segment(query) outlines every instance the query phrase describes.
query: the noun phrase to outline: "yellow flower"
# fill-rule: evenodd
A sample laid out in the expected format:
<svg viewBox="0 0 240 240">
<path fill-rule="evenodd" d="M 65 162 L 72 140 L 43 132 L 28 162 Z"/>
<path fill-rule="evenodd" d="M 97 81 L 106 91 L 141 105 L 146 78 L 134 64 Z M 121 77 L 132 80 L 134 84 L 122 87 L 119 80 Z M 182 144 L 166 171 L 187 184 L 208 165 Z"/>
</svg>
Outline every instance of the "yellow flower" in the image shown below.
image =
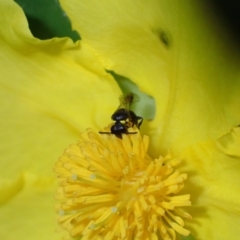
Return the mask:
<svg viewBox="0 0 240 240">
<path fill-rule="evenodd" d="M 240 189 L 240 145 L 240 131 L 238 126 L 240 122 L 240 107 L 239 50 L 231 40 L 228 33 L 221 24 L 214 11 L 202 1 L 163 1 L 155 0 L 147 1 L 141 0 L 131 1 L 125 0 L 111 2 L 107 1 L 74 1 L 70 6 L 69 1 L 61 1 L 66 11 L 72 20 L 74 28 L 80 29 L 81 35 L 99 58 L 101 62 L 105 67 L 125 76 L 136 82 L 140 89 L 155 97 L 157 104 L 157 108 L 155 120 L 144 125 L 142 129 L 144 133 L 150 136 L 151 142 L 148 152 L 153 156 L 166 153 L 170 149 L 175 154 L 186 160 L 183 171 L 188 172 L 189 180 L 184 191 L 191 194 L 192 207 L 188 211 L 194 217 L 191 223 L 186 222 L 186 227 L 196 239 L 208 240 L 239 239 Z M 83 23 L 88 17 L 88 25 Z"/>
<path fill-rule="evenodd" d="M 184 228 L 184 222 L 182 217 L 191 219 L 190 215 L 178 208 L 190 205 L 190 194 L 178 195 L 179 191 L 183 188 L 187 175 L 174 169 L 181 161 L 174 158 L 169 154 L 165 157 L 161 156 L 153 160 L 147 153 L 149 142 L 149 138 L 145 135 L 142 139 L 139 132 L 135 129 L 135 134 L 123 134 L 121 139 L 112 134 L 102 134 L 96 133 L 89 129 L 87 132 L 82 134 L 78 144 L 70 146 L 65 152 L 56 164 L 55 169 L 59 179 L 60 187 L 56 198 L 61 202 L 57 207 L 59 214 L 58 222 L 61 226 L 69 231 L 72 237 L 77 237 L 82 236 L 82 239 L 156 239 L 160 236 L 163 240 L 172 239 L 176 239 L 176 235 L 175 231 L 185 236 L 189 235 L 189 231 Z"/>
<path fill-rule="evenodd" d="M 120 92 L 115 82 L 104 69 L 110 69 L 130 78 L 139 85 L 142 90 L 153 96 L 157 102 L 157 115 L 153 121 L 142 126 L 143 132 L 150 136 L 149 154 L 154 160 L 171 150 L 173 155 L 184 159 L 184 164 L 180 171 L 188 174 L 189 179 L 181 194 L 190 194 L 193 206 L 187 210 L 193 217 L 193 221 L 186 221 L 186 227 L 196 239 L 231 240 L 238 239 L 240 206 L 239 201 L 240 137 L 239 122 L 240 116 L 239 81 L 239 57 L 236 49 L 232 49 L 226 33 L 210 19 L 206 9 L 199 3 L 188 1 L 175 1 L 171 4 L 167 1 L 99 1 L 63 1 L 64 6 L 73 21 L 73 25 L 81 34 L 83 41 L 74 44 L 68 38 L 54 39 L 43 41 L 34 38 L 28 29 L 27 21 L 20 7 L 12 1 L 2 0 L 0 4 L 1 14 L 0 42 L 1 70 L 1 121 L 1 152 L 0 239 L 61 239 L 62 234 L 55 232 L 55 219 L 53 194 L 56 187 L 52 169 L 53 164 L 66 146 L 77 139 L 78 133 L 88 127 L 92 127 L 97 131 L 108 123 L 110 115 L 117 105 L 117 98 Z M 216 33 L 216 27 L 221 30 Z M 100 136 L 107 138 L 113 136 Z"/>
</svg>

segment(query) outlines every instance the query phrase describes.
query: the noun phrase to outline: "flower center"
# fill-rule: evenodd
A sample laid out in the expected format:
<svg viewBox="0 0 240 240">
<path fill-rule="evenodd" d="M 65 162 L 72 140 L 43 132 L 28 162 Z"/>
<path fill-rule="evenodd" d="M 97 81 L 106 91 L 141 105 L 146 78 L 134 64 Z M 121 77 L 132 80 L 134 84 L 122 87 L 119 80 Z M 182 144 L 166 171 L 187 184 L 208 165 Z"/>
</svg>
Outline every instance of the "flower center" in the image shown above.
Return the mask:
<svg viewBox="0 0 240 240">
<path fill-rule="evenodd" d="M 180 163 L 179 159 L 173 158 L 170 153 L 165 157 L 161 156 L 157 159 L 152 160 L 147 154 L 149 140 L 147 136 L 141 137 L 139 133 L 133 134 L 123 134 L 122 139 L 117 138 L 114 134 L 97 134 L 89 129 L 86 133 L 82 134 L 81 139 L 78 144 L 70 146 L 65 152 L 56 164 L 55 169 L 58 176 L 60 186 L 56 197 L 59 201 L 57 208 L 59 215 L 58 221 L 61 226 L 69 231 L 72 237 L 76 237 L 80 236 L 84 239 L 160 239 L 176 239 L 176 232 L 185 236 L 189 235 L 189 231 L 184 228 L 184 223 L 183 218 L 191 219 L 191 216 L 180 208 L 191 205 L 190 199 L 190 195 L 176 195 L 184 186 L 183 182 L 187 179 L 187 175 L 176 170 L 175 167 Z"/>
</svg>

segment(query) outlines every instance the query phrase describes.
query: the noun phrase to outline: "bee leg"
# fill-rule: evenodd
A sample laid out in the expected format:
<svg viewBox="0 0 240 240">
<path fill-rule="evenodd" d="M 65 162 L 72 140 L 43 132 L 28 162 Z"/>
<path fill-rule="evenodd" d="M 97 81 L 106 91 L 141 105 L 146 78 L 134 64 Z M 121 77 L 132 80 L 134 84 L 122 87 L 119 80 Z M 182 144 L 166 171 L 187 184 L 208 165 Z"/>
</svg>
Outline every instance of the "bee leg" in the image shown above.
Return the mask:
<svg viewBox="0 0 240 240">
<path fill-rule="evenodd" d="M 99 131 L 100 134 L 113 134 L 110 132 L 103 132 Z"/>
<path fill-rule="evenodd" d="M 140 127 L 143 121 L 143 118 L 138 116 L 136 116 L 138 121 L 139 121 L 137 125 L 137 126 L 140 130 Z"/>
</svg>

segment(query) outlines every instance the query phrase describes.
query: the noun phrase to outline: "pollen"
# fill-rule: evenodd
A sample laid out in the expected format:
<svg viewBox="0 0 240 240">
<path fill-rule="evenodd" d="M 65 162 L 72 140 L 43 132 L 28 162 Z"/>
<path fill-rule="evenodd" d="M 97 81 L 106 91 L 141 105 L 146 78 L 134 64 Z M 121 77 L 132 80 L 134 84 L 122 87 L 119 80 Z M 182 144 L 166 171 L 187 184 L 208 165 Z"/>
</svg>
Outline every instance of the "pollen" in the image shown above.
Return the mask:
<svg viewBox="0 0 240 240">
<path fill-rule="evenodd" d="M 156 240 L 154 239 L 172 240 L 176 239 L 176 233 L 187 237 L 190 233 L 184 226 L 184 219 L 191 219 L 191 216 L 183 210 L 183 207 L 190 206 L 190 194 L 178 195 L 184 186 L 184 182 L 187 178 L 187 174 L 179 172 L 175 167 L 180 164 L 181 160 L 173 157 L 170 152 L 167 156 L 152 159 L 147 153 L 149 141 L 148 136 L 141 136 L 137 130 L 135 134 L 123 134 L 121 139 L 113 134 L 99 134 L 90 129 L 81 135 L 80 141 L 76 144 L 69 147 L 60 158 L 56 164 L 54 169 L 57 175 L 59 186 L 56 196 L 58 203 L 56 210 L 58 214 L 58 222 L 60 226 L 68 231 L 71 237 L 78 238 L 82 240 L 98 240 L 102 239 L 113 240 L 126 240 L 133 239 Z"/>
</svg>

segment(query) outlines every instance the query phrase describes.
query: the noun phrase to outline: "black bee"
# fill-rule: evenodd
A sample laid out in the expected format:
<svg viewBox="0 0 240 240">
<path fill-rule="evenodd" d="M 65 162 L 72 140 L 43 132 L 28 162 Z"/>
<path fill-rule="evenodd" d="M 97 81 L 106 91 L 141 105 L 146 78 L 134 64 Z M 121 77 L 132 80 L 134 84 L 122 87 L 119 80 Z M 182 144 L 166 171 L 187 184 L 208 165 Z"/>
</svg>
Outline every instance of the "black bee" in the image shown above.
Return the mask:
<svg viewBox="0 0 240 240">
<path fill-rule="evenodd" d="M 122 134 L 136 134 L 136 132 L 128 132 L 128 128 L 135 126 L 140 127 L 143 121 L 143 117 L 138 116 L 132 111 L 130 109 L 131 104 L 135 102 L 137 100 L 135 95 L 132 93 L 130 93 L 125 96 L 123 96 L 120 100 L 120 105 L 116 111 L 112 114 L 111 119 L 115 121 L 110 130 L 112 132 L 98 132 L 101 134 L 113 134 L 120 138 L 122 138 Z"/>
</svg>

